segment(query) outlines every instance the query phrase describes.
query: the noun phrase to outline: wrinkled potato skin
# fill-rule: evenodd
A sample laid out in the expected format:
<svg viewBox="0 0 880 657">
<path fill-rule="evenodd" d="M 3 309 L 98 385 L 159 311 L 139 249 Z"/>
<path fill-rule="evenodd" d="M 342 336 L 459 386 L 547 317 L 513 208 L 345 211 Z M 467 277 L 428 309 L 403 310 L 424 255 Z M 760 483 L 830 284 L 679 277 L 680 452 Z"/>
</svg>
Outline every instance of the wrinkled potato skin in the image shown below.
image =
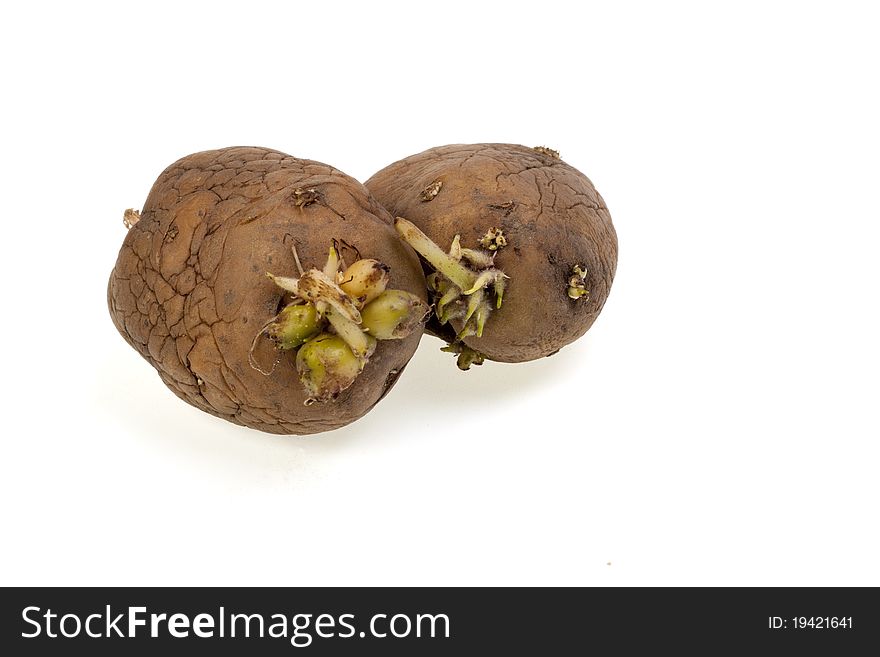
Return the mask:
<svg viewBox="0 0 880 657">
<path fill-rule="evenodd" d="M 597 318 L 608 296 L 617 265 L 617 237 L 606 205 L 588 178 L 560 159 L 528 147 L 505 144 L 478 144 L 440 146 L 397 162 L 375 174 L 365 184 L 375 198 L 394 215 L 409 219 L 445 250 L 459 233 L 463 247 L 479 248 L 479 241 L 491 226 L 501 227 L 509 244 L 499 251 L 494 264 L 510 276 L 501 309 L 493 312 L 481 338 L 469 337 L 464 342 L 494 361 L 521 362 L 551 355 L 584 334 Z M 573 265 L 586 265 L 589 299 L 571 300 L 566 293 Z M 425 203 L 419 194 L 438 179 L 444 184 L 436 196 Z"/>
<path fill-rule="evenodd" d="M 406 339 L 381 342 L 357 381 L 334 401 L 304 406 L 307 395 L 297 376 L 294 354 L 286 354 L 269 377 L 250 367 L 247 355 L 256 332 L 278 312 L 283 293 L 266 276 L 266 271 L 285 276 L 298 276 L 291 248 L 295 244 L 304 268 L 323 267 L 332 238 L 347 240 L 364 256 L 379 259 L 390 267 L 390 285 L 424 296 L 425 281 L 416 255 L 397 238 L 389 214 L 372 199 L 361 184 L 332 167 L 263 148 L 237 147 L 193 154 L 170 165 L 153 185 L 137 224 L 127 233 L 109 282 L 108 301 L 113 322 L 126 340 L 157 369 L 163 381 L 181 399 L 207 412 L 234 423 L 276 434 L 310 434 L 338 428 L 360 418 L 385 394 L 416 349 L 422 331 L 416 331 Z M 321 201 L 297 207 L 294 189 L 316 188 L 322 195 Z"/>
</svg>

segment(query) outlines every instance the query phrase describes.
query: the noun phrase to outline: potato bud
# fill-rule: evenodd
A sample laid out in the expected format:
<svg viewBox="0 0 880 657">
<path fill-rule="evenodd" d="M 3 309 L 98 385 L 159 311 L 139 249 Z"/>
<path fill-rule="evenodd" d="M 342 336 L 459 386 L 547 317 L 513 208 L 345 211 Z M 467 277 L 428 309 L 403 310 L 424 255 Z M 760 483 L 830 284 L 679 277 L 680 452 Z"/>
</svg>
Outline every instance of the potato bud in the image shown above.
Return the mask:
<svg viewBox="0 0 880 657">
<path fill-rule="evenodd" d="M 358 302 L 359 307 L 366 305 L 385 291 L 389 278 L 389 268 L 378 260 L 372 259 L 362 259 L 355 262 L 344 271 L 340 285 L 343 291 Z"/>
<path fill-rule="evenodd" d="M 386 290 L 362 310 L 362 325 L 370 335 L 380 340 L 399 339 L 406 337 L 420 324 L 429 311 L 428 305 L 415 295 L 404 290 Z"/>
<path fill-rule="evenodd" d="M 320 332 L 319 317 L 313 304 L 302 304 L 296 305 L 292 304 L 287 306 L 277 315 L 275 319 L 267 328 L 267 335 L 283 349 L 292 349 L 298 347 Z"/>
<path fill-rule="evenodd" d="M 310 396 L 306 403 L 333 399 L 350 386 L 361 372 L 362 364 L 342 338 L 328 333 L 322 333 L 304 344 L 297 352 L 296 367 L 302 383 Z"/>
<path fill-rule="evenodd" d="M 586 270 L 578 264 L 572 267 L 572 274 L 569 280 L 569 285 L 567 292 L 569 298 L 577 300 L 584 297 L 589 298 L 589 291 L 585 285 L 587 274 Z"/>
</svg>

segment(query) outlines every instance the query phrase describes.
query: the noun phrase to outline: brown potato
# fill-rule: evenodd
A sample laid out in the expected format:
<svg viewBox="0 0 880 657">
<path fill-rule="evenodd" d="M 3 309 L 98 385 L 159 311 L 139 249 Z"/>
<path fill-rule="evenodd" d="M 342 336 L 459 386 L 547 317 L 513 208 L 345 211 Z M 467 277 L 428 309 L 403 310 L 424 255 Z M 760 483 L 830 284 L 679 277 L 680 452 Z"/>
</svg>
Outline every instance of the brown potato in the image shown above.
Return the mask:
<svg viewBox="0 0 880 657">
<path fill-rule="evenodd" d="M 617 264 L 617 238 L 606 205 L 587 177 L 561 160 L 553 149 L 504 144 L 444 145 L 404 159 L 381 170 L 366 182 L 367 189 L 395 216 L 409 220 L 445 251 L 451 248 L 455 235 L 461 235 L 456 258 L 465 250 L 462 262 L 475 272 L 500 270 L 507 276 L 498 290 L 498 275 L 481 280 L 487 305 L 473 316 L 474 325 L 463 331 L 469 300 L 461 294 L 449 305 L 451 321 L 443 327 L 434 329 L 461 350 L 461 342 L 493 361 L 522 362 L 550 355 L 584 334 L 598 317 L 610 290 Z M 484 320 L 481 337 L 468 335 Z M 503 303 L 496 309 L 495 294 L 503 291 Z M 435 302 L 449 288 L 435 289 Z"/>
<path fill-rule="evenodd" d="M 335 429 L 362 417 L 389 390 L 417 347 L 422 329 L 415 330 L 403 339 L 371 341 L 371 355 L 355 381 L 334 399 L 307 404 L 310 396 L 299 379 L 293 351 L 278 352 L 278 361 L 268 377 L 250 365 L 248 355 L 255 337 L 292 298 L 265 274 L 297 277 L 294 246 L 304 269 L 323 268 L 334 239 L 349 264 L 360 257 L 376 259 L 388 268 L 389 287 L 409 291 L 425 299 L 425 280 L 415 253 L 396 237 L 390 216 L 357 181 L 329 166 L 263 148 L 237 147 L 192 154 L 170 165 L 154 183 L 141 214 L 126 212 L 126 224 L 131 224 L 109 281 L 108 300 L 112 320 L 125 339 L 157 369 L 163 381 L 177 396 L 198 408 L 230 422 L 277 434 L 308 434 Z"/>
</svg>

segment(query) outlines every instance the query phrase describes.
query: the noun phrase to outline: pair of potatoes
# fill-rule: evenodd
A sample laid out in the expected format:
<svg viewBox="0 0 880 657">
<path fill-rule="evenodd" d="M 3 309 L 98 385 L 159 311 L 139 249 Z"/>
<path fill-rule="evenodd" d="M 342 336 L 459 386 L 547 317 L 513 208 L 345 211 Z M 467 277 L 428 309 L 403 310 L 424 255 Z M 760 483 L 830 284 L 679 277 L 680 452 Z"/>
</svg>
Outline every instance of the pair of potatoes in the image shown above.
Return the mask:
<svg viewBox="0 0 880 657">
<path fill-rule="evenodd" d="M 332 167 L 264 148 L 236 147 L 192 154 L 170 165 L 155 182 L 141 212 L 130 214 L 129 228 L 108 285 L 108 301 L 113 322 L 126 340 L 156 368 L 165 384 L 183 400 L 215 416 L 262 431 L 281 434 L 310 434 L 339 428 L 363 416 L 387 393 L 411 358 L 425 329 L 446 340 L 463 368 L 486 359 L 516 363 L 551 355 L 585 333 L 595 321 L 609 293 L 617 262 L 617 238 L 606 206 L 589 180 L 550 149 L 501 144 L 443 146 L 403 159 L 378 172 L 364 185 Z M 270 369 L 254 365 L 254 348 L 265 329 L 286 308 L 317 308 L 319 317 L 327 317 L 320 335 L 340 343 L 352 324 L 334 321 L 347 307 L 357 320 L 367 314 L 364 296 L 310 298 L 296 282 L 325 269 L 336 296 L 345 282 L 343 262 L 376 262 L 385 286 L 411 300 L 408 330 L 395 331 L 395 339 L 372 339 L 369 328 L 356 323 L 370 342 L 353 378 L 317 399 L 304 371 L 302 351 L 279 349 Z"/>
</svg>

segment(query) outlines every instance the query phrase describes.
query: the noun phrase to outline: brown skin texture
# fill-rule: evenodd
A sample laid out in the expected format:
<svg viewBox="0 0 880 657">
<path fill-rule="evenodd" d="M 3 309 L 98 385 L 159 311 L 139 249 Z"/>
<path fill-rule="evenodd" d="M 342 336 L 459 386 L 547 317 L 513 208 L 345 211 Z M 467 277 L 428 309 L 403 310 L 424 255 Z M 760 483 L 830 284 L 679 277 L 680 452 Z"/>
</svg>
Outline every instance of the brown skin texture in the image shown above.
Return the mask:
<svg viewBox="0 0 880 657">
<path fill-rule="evenodd" d="M 235 147 L 192 154 L 167 167 L 152 187 L 139 220 L 127 233 L 109 282 L 108 301 L 112 319 L 123 337 L 156 368 L 163 381 L 177 396 L 200 409 L 234 423 L 275 434 L 310 434 L 339 428 L 361 417 L 386 393 L 417 348 L 421 329 L 402 340 L 382 341 L 354 384 L 333 401 L 305 406 L 307 396 L 295 370 L 295 353 L 286 353 L 270 376 L 265 376 L 251 367 L 247 356 L 256 332 L 283 306 L 283 292 L 266 277 L 266 271 L 285 276 L 298 276 L 291 248 L 295 245 L 304 268 L 323 268 L 332 239 L 344 240 L 366 257 L 378 259 L 390 267 L 390 287 L 407 290 L 425 298 L 425 281 L 417 256 L 396 237 L 391 218 L 360 183 L 328 165 L 300 159 L 265 148 Z M 318 191 L 315 202 L 304 203 L 314 194 L 301 194 L 306 188 Z M 343 250 L 349 264 L 354 261 L 353 251 Z"/>
<path fill-rule="evenodd" d="M 455 235 L 460 234 L 462 247 L 479 248 L 479 241 L 493 225 L 502 228 L 508 244 L 499 251 L 494 264 L 509 276 L 501 309 L 492 312 L 481 338 L 467 337 L 465 343 L 495 361 L 520 362 L 551 355 L 584 334 L 597 318 L 609 293 L 617 265 L 617 238 L 606 205 L 587 177 L 549 152 L 511 144 L 446 145 L 400 160 L 377 173 L 365 183 L 375 198 L 393 214 L 410 220 L 443 249 L 448 249 Z M 591 295 L 574 301 L 567 296 L 568 283 L 574 265 L 586 266 L 585 285 Z M 443 182 L 439 192 L 427 202 L 421 192 L 438 180 Z"/>
</svg>

